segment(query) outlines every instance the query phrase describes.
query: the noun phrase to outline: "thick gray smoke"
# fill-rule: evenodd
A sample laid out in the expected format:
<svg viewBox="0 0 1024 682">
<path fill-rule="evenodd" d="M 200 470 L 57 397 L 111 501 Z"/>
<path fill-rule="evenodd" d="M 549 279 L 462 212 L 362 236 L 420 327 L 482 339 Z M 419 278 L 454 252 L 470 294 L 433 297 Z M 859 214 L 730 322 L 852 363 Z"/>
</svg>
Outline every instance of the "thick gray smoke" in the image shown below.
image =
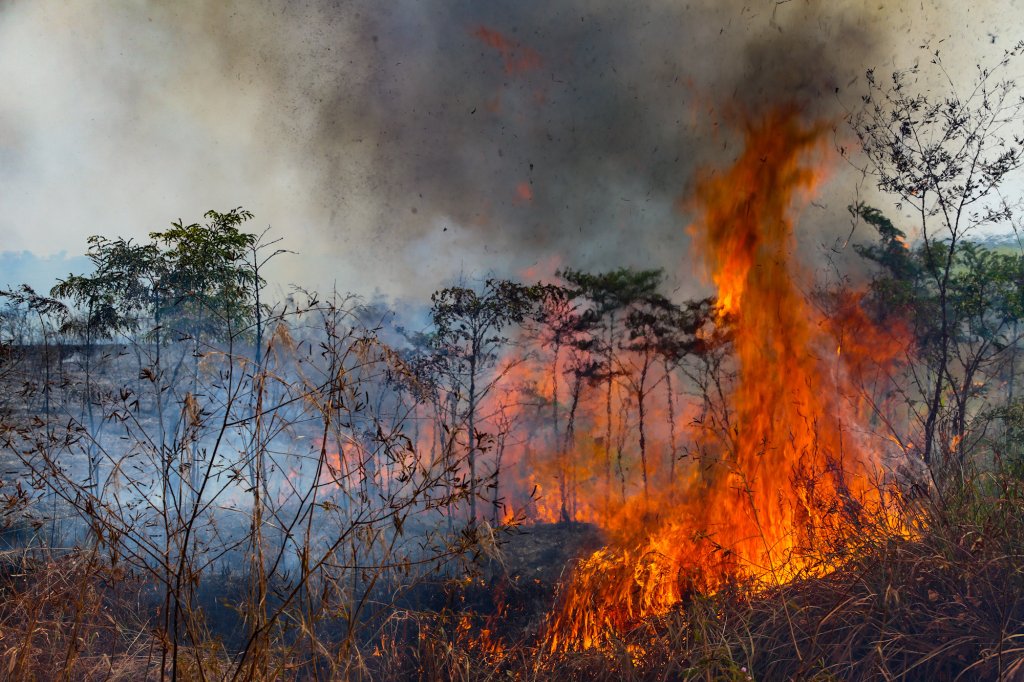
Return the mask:
<svg viewBox="0 0 1024 682">
<path fill-rule="evenodd" d="M 489 3 L 448 3 L 445 11 L 409 11 L 370 19 L 368 48 L 381 59 L 362 104 L 373 129 L 372 184 L 383 198 L 376 221 L 379 237 L 396 251 L 406 251 L 410 239 L 423 245 L 411 257 L 437 261 L 432 270 L 439 276 L 452 275 L 447 249 L 465 242 L 494 255 L 494 261 L 553 260 L 581 267 L 662 264 L 683 252 L 682 219 L 671 211 L 674 199 L 683 191 L 695 163 L 718 159 L 728 136 L 710 137 L 717 113 L 706 109 L 728 101 L 752 109 L 795 97 L 813 110 L 833 102 L 838 80 L 849 76 L 838 60 L 861 63 L 873 43 L 852 21 L 832 33 L 801 18 L 793 25 L 773 24 L 770 16 L 735 18 L 743 34 L 759 21 L 765 25 L 751 38 L 737 41 L 729 12 L 717 8 L 582 2 L 554 3 L 547 10 L 517 2 L 498 10 Z M 329 157 L 343 155 L 346 128 L 326 108 L 314 145 L 325 152 L 325 168 L 333 168 Z M 333 173 L 325 173 L 322 188 L 327 204 L 345 191 Z M 452 224 L 459 228 L 446 238 L 443 227 Z"/>
<path fill-rule="evenodd" d="M 938 30 L 944 15 L 933 5 L 897 2 L 888 8 L 859 2 L 777 1 L 622 2 L 574 0 L 556 2 L 395 1 L 143 2 L 117 5 L 98 1 L 81 3 L 13 2 L 0 9 L 0 75 L 14 80 L 13 94 L 0 95 L 0 179 L 10 191 L 0 201 L 0 229 L 10 249 L 80 251 L 88 233 L 143 235 L 177 217 L 194 219 L 207 209 L 245 205 L 303 255 L 281 263 L 280 278 L 302 284 L 419 295 L 457 275 L 549 270 L 561 265 L 588 268 L 659 265 L 675 272 L 686 259 L 685 219 L 673 208 L 697 164 L 729 162 L 737 150 L 729 132 L 716 132 L 724 106 L 757 108 L 795 98 L 814 116 L 842 117 L 843 106 L 855 106 L 864 69 L 891 59 L 903 37 Z M 49 243 L 32 239 L 49 229 Z"/>
</svg>

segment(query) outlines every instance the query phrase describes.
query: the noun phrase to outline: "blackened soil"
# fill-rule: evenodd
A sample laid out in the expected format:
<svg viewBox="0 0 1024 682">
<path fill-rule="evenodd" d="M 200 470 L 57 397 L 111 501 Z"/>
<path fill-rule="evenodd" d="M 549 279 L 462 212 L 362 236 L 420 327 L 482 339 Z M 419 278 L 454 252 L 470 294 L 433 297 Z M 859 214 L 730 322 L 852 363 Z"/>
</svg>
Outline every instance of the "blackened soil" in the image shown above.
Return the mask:
<svg viewBox="0 0 1024 682">
<path fill-rule="evenodd" d="M 555 600 L 561 579 L 568 577 L 575 562 L 603 546 L 604 538 L 596 526 L 580 523 L 559 523 L 523 526 L 513 531 L 501 544 L 501 560 L 492 559 L 483 566 L 479 577 L 464 584 L 460 600 L 462 608 L 473 613 L 491 632 L 509 641 L 530 640 L 537 635 Z"/>
</svg>

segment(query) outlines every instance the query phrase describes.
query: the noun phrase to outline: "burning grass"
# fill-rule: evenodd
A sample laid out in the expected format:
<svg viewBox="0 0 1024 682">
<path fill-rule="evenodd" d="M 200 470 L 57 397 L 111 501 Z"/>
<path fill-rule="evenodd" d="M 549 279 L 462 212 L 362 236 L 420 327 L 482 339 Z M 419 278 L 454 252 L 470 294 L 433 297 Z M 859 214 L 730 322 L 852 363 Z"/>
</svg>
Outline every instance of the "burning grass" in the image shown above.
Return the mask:
<svg viewBox="0 0 1024 682">
<path fill-rule="evenodd" d="M 440 670 L 463 679 L 494 679 L 506 674 L 517 679 L 950 679 L 975 676 L 1000 678 L 1020 673 L 1021 567 L 1018 480 L 1004 471 L 997 490 L 966 482 L 954 496 L 908 502 L 894 477 L 883 475 L 884 453 L 879 442 L 865 437 L 870 419 L 897 423 L 886 404 L 867 395 L 868 375 L 892 377 L 907 341 L 903 328 L 876 329 L 854 294 L 831 298 L 831 316 L 811 304 L 803 292 L 810 280 L 794 259 L 793 209 L 815 189 L 827 170 L 818 159 L 824 124 L 804 121 L 796 108 L 784 107 L 744 123 L 746 149 L 729 170 L 701 175 L 693 203 L 700 218 L 690 230 L 718 292 L 717 321 L 729 334 L 738 376 L 724 397 L 726 421 L 695 425 L 691 436 L 703 449 L 676 478 L 663 479 L 656 467 L 650 474 L 660 484 L 650 493 L 645 465 L 644 486 L 607 504 L 595 517 L 609 536 L 609 544 L 575 562 L 539 639 L 494 645 L 491 627 L 469 637 L 471 619 L 423 636 L 428 648 L 415 650 L 420 672 L 430 677 Z M 920 482 L 904 480 L 908 491 Z"/>
<path fill-rule="evenodd" d="M 911 507 L 921 522 L 912 538 L 893 533 L 882 516 L 850 529 L 860 540 L 855 552 L 837 546 L 815 558 L 823 565 L 841 565 L 827 573 L 770 585 L 739 577 L 721 582 L 713 593 L 693 589 L 692 576 L 674 576 L 680 599 L 661 613 L 639 618 L 596 646 L 583 650 L 551 650 L 539 634 L 555 576 L 542 574 L 543 585 L 529 576 L 550 570 L 568 555 L 551 556 L 581 532 L 571 525 L 527 528 L 505 549 L 516 565 L 494 564 L 477 578 L 438 584 L 435 597 L 396 608 L 381 626 L 379 639 L 360 644 L 359 663 L 348 673 L 369 679 L 476 680 L 841 680 L 878 679 L 927 680 L 1019 679 L 1024 664 L 1024 480 L 1012 469 L 976 476 L 938 501 L 916 500 Z M 128 593 L 124 575 L 118 584 L 86 554 L 76 553 L 46 562 L 7 554 L 0 610 L 5 669 L 12 679 L 53 679 L 52 671 L 66 671 L 70 679 L 159 679 L 158 667 L 152 659 L 159 647 Z M 230 670 L 230 657 L 217 638 L 187 649 L 179 679 L 210 679 L 217 669 Z M 285 680 L 302 668 L 304 653 L 283 642 L 271 654 Z"/>
<path fill-rule="evenodd" d="M 548 645 L 552 651 L 599 646 L 647 617 L 663 615 L 694 593 L 709 593 L 736 579 L 767 588 L 836 570 L 859 544 L 847 529 L 859 526 L 866 515 L 885 519 L 890 532 L 900 532 L 902 521 L 890 502 L 899 492 L 879 485 L 881 456 L 853 435 L 868 417 L 858 399 L 859 365 L 827 350 L 844 344 L 799 290 L 805 277 L 794 257 L 793 206 L 815 189 L 825 171 L 819 156 L 824 124 L 804 121 L 796 107 L 782 107 L 744 123 L 745 150 L 726 171 L 701 173 L 693 203 L 699 218 L 689 231 L 717 289 L 716 318 L 729 330 L 739 376 L 728 397 L 732 420 L 718 428 L 696 427 L 692 438 L 707 445 L 703 458 L 690 464 L 687 476 L 669 482 L 661 494 L 637 493 L 604 522 L 613 536 L 612 544 L 579 564 L 550 625 Z M 892 343 L 873 346 L 872 367 L 892 365 L 888 352 L 899 345 Z M 854 358 L 865 353 L 864 335 L 884 336 L 862 327 Z M 820 548 L 845 548 L 824 558 Z"/>
<path fill-rule="evenodd" d="M 584 650 L 550 650 L 545 647 L 517 647 L 483 656 L 470 645 L 430 649 L 435 657 L 420 668 L 424 673 L 443 669 L 447 675 L 425 678 L 567 680 L 866 680 L 870 679 L 931 680 L 1019 679 L 1024 670 L 1024 482 L 1012 471 L 980 476 L 947 495 L 943 504 L 920 501 L 913 506 L 921 524 L 913 538 L 891 532 L 884 518 L 855 529 L 862 543 L 838 567 L 823 575 L 801 577 L 769 587 L 748 579 L 725 580 L 713 594 L 692 591 L 659 614 L 641 618 L 598 645 Z M 835 555 L 822 555 L 820 562 L 835 566 Z M 685 578 L 679 575 L 679 590 L 685 593 Z"/>
</svg>

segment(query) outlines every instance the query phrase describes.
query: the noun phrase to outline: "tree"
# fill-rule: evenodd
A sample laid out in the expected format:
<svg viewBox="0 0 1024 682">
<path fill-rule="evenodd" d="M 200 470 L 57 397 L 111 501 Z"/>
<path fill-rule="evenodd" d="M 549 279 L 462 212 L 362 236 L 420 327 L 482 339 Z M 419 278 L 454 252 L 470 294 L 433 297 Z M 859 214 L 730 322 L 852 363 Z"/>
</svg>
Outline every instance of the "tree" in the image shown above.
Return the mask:
<svg viewBox="0 0 1024 682">
<path fill-rule="evenodd" d="M 87 256 L 94 266 L 94 271 L 87 275 L 70 274 L 53 286 L 50 293 L 53 298 L 67 300 L 82 313 L 78 316 L 68 315 L 61 330 L 84 341 L 83 364 L 84 385 L 82 410 L 83 420 L 91 434 L 97 433 L 92 361 L 97 342 L 110 338 L 117 334 L 135 331 L 151 297 L 152 271 L 158 256 L 153 246 L 138 246 L 129 241 L 93 236 L 88 239 Z M 96 449 L 90 440 L 88 445 L 89 481 L 98 489 L 102 486 Z M 147 287 L 147 275 L 151 281 Z"/>
<path fill-rule="evenodd" d="M 154 244 L 138 245 L 129 240 L 93 236 L 88 239 L 87 257 L 95 268 L 91 274 L 81 275 L 70 274 L 51 289 L 51 296 L 68 300 L 84 313 L 83 317 L 69 325 L 68 330 L 89 341 L 109 338 L 116 334 L 135 331 L 152 301 L 152 291 L 156 285 L 157 264 L 160 254 Z"/>
<path fill-rule="evenodd" d="M 960 241 L 951 257 L 947 253 L 952 247 L 948 240 L 923 241 L 915 246 L 906 245 L 905 235 L 875 208 L 859 205 L 850 209 L 878 230 L 880 243 L 855 247 L 860 255 L 880 267 L 872 281 L 869 301 L 877 320 L 910 320 L 916 353 L 927 374 L 910 373 L 918 394 L 925 397 L 924 408 L 916 412 L 926 435 L 930 419 L 944 438 L 928 452 L 931 464 L 937 453 L 953 455 L 953 461 L 940 464 L 964 467 L 964 453 L 970 450 L 969 421 L 979 402 L 991 400 L 989 383 L 1000 376 L 1005 365 L 1012 362 L 1013 350 L 1019 342 L 1017 323 L 1024 312 L 1024 255 L 999 252 L 967 239 Z M 928 263 L 948 258 L 950 262 L 949 276 L 939 282 L 933 277 Z M 943 392 L 937 405 L 929 392 L 936 389 L 932 378 L 940 375 Z M 1012 401 L 1013 370 L 1010 366 L 1007 401 Z"/>
<path fill-rule="evenodd" d="M 509 369 L 507 363 L 497 377 L 490 374 L 499 359 L 499 353 L 511 340 L 501 332 L 511 325 L 521 324 L 542 298 L 545 288 L 541 285 L 526 286 L 509 280 L 488 279 L 479 291 L 466 287 L 448 287 L 432 294 L 431 318 L 435 329 L 435 342 L 451 370 L 450 377 L 455 383 L 452 392 L 457 403 L 466 406 L 460 412 L 465 421 L 467 432 L 467 459 L 469 468 L 470 520 L 474 524 L 477 519 L 478 417 L 480 401 L 493 389 L 501 375 Z"/>
<path fill-rule="evenodd" d="M 560 286 L 552 286 L 546 289 L 537 309 L 535 317 L 536 325 L 534 331 L 538 348 L 550 348 L 551 410 L 551 422 L 552 444 L 557 465 L 560 503 L 560 519 L 568 522 L 571 518 L 569 511 L 569 478 L 574 467 L 568 460 L 571 449 L 567 438 L 561 433 L 559 376 L 561 372 L 562 351 L 567 347 L 571 349 L 578 342 L 583 331 L 583 323 L 579 308 L 578 291 Z M 579 397 L 580 382 L 578 377 L 571 389 L 573 407 L 569 422 L 571 423 Z"/>
<path fill-rule="evenodd" d="M 176 222 L 166 231 L 150 233 L 150 243 L 139 244 L 121 238 L 89 237 L 87 255 L 94 268 L 90 274 L 70 275 L 52 288 L 51 296 L 67 300 L 82 313 L 79 318 L 69 317 L 63 329 L 85 341 L 85 402 L 83 407 L 90 429 L 94 429 L 95 421 L 92 409 L 92 374 L 90 361 L 96 341 L 138 331 L 147 320 L 151 324 L 147 336 L 154 341 L 150 367 L 140 367 L 139 376 L 151 378 L 161 433 L 160 444 L 165 443 L 163 420 L 165 388 L 177 384 L 177 369 L 169 379 L 164 374 L 161 352 L 167 340 L 165 325 L 176 326 L 183 337 L 192 339 L 192 392 L 196 388 L 203 341 L 221 340 L 255 326 L 258 356 L 263 333 L 263 305 L 258 296 L 265 283 L 259 270 L 282 250 L 264 256 L 261 251 L 277 242 L 261 243 L 261 236 L 242 232 L 239 227 L 253 215 L 241 207 L 225 212 L 207 211 L 205 225 Z M 90 477 L 98 484 L 98 465 L 90 463 Z"/>
<path fill-rule="evenodd" d="M 992 68 L 979 68 L 973 85 L 964 93 L 958 92 L 944 68 L 938 49 L 929 54 L 931 69 L 922 70 L 920 64 L 892 74 L 891 82 L 882 85 L 871 70 L 867 72 L 868 89 L 862 109 L 850 117 L 867 161 L 863 169 L 882 191 L 893 196 L 901 209 L 904 205 L 915 212 L 923 245 L 920 264 L 935 300 L 937 318 L 936 341 L 928 379 L 921 386 L 925 406 L 921 453 L 926 466 L 932 464 L 943 398 L 950 383 L 955 323 L 950 299 L 959 248 L 966 236 L 981 227 L 995 225 L 1012 219 L 1014 208 L 997 192 L 1007 176 L 1021 166 L 1024 141 L 1018 131 L 1024 101 L 1014 93 L 1015 82 L 1005 76 L 1009 66 L 1024 50 L 1024 43 L 1018 43 Z M 948 82 L 948 93 L 938 97 L 910 91 L 920 77 L 932 75 Z"/>
<path fill-rule="evenodd" d="M 14 307 L 22 307 L 35 316 L 39 325 L 42 343 L 43 383 L 43 403 L 45 436 L 42 447 L 44 458 L 50 458 L 50 448 L 54 440 L 52 420 L 52 373 L 51 338 L 62 327 L 68 316 L 68 307 L 56 299 L 39 295 L 30 285 L 22 284 L 17 289 L 0 291 L 0 296 L 6 297 Z M 58 498 L 55 491 L 51 491 L 50 545 L 55 546 L 57 537 L 57 516 L 56 509 Z M 58 361 L 63 372 L 62 357 L 58 356 Z"/>
<path fill-rule="evenodd" d="M 583 322 L 592 338 L 587 344 L 590 352 L 601 359 L 599 365 L 593 367 L 592 380 L 603 383 L 605 390 L 605 433 L 604 437 L 606 508 L 610 502 L 613 423 L 612 415 L 613 391 L 618 370 L 617 353 L 626 333 L 624 323 L 631 307 L 648 297 L 655 295 L 663 277 L 663 270 L 636 270 L 620 268 L 609 272 L 594 274 L 568 269 L 558 273 L 579 290 L 579 295 L 588 302 L 588 307 L 583 314 Z M 620 478 L 624 480 L 620 450 L 618 461 Z"/>
<path fill-rule="evenodd" d="M 243 232 L 238 228 L 254 216 L 242 207 L 223 213 L 210 210 L 204 215 L 209 222 L 205 225 L 176 222 L 167 231 L 150 233 L 151 239 L 162 246 L 161 256 L 165 263 L 165 274 L 159 284 L 160 294 L 158 306 L 162 318 L 172 324 L 177 323 L 194 343 L 195 357 L 199 358 L 201 339 L 223 338 L 236 330 L 249 328 L 255 317 L 255 293 L 262 284 L 257 267 L 246 264 L 246 257 L 255 251 L 259 239 L 257 235 Z"/>
<path fill-rule="evenodd" d="M 622 348 L 629 351 L 626 361 L 630 365 L 623 375 L 637 405 L 639 446 L 645 499 L 648 494 L 647 419 L 646 402 L 649 394 L 662 382 L 666 383 L 670 446 L 668 458 L 668 483 L 673 483 L 677 457 L 675 423 L 675 404 L 672 383 L 672 371 L 685 355 L 699 351 L 704 343 L 696 335 L 712 317 L 710 299 L 688 302 L 681 307 L 660 294 L 645 295 L 630 308 L 626 322 L 628 337 Z M 652 368 L 659 359 L 662 366 L 662 376 L 652 382 L 649 378 Z"/>
</svg>

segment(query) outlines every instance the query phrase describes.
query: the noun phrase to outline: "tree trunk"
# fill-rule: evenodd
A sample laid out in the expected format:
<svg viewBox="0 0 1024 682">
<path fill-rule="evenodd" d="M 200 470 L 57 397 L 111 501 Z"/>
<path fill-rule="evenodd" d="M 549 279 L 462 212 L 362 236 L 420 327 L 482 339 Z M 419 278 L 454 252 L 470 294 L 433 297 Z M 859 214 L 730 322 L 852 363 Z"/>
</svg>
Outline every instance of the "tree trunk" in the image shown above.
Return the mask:
<svg viewBox="0 0 1024 682">
<path fill-rule="evenodd" d="M 496 528 L 500 522 L 500 474 L 506 434 L 503 431 L 498 438 L 497 449 L 495 455 L 495 474 L 493 496 L 492 505 L 493 503 L 493 524 Z"/>
<path fill-rule="evenodd" d="M 563 451 L 567 453 L 575 453 L 574 432 L 575 418 L 579 402 L 583 378 L 581 374 L 576 372 L 571 393 L 572 398 L 567 423 Z M 572 501 L 569 519 L 574 520 L 578 514 L 576 504 L 578 492 L 577 487 L 575 460 L 575 456 L 569 456 L 568 466 L 571 476 L 570 497 Z"/>
<path fill-rule="evenodd" d="M 646 393 L 645 389 L 646 379 L 649 367 L 649 360 L 645 357 L 642 367 L 637 392 L 639 444 L 641 462 L 641 470 L 645 502 L 649 496 L 646 444 L 645 421 L 646 412 L 645 407 L 645 401 Z"/>
<path fill-rule="evenodd" d="M 477 518 L 476 482 L 476 431 L 475 427 L 476 409 L 476 374 L 477 346 L 475 338 L 471 348 L 470 363 L 470 368 L 467 423 L 468 431 L 468 461 L 470 472 L 469 490 L 470 494 L 470 523 L 475 525 Z"/>
<path fill-rule="evenodd" d="M 612 424 L 612 402 L 613 380 L 612 364 L 613 360 L 614 322 L 614 314 L 609 320 L 607 344 L 607 360 L 606 410 L 605 449 L 606 468 L 605 477 L 606 481 L 605 502 L 605 508 L 606 516 L 610 511 L 611 470 Z"/>
<path fill-rule="evenodd" d="M 670 367 L 668 361 L 664 360 L 664 367 L 666 383 L 668 418 L 670 445 L 669 480 L 669 486 L 674 485 L 674 474 L 678 456 L 677 451 L 677 443 L 675 427 L 675 417 L 674 398 Z"/>
<path fill-rule="evenodd" d="M 1015 376 L 1016 359 L 1018 343 L 1018 322 L 1015 318 L 1013 322 L 1012 343 L 1010 357 L 1010 363 L 1008 382 L 1008 398 L 1007 402 L 1012 405 L 1014 398 Z"/>
<path fill-rule="evenodd" d="M 557 464 L 558 468 L 560 503 L 560 521 L 569 522 L 568 505 L 568 485 L 567 481 L 568 467 L 566 461 L 566 451 L 562 447 L 562 441 L 559 430 L 558 395 L 558 366 L 560 347 L 560 343 L 555 343 L 551 370 L 552 374 L 552 430 Z"/>
</svg>

